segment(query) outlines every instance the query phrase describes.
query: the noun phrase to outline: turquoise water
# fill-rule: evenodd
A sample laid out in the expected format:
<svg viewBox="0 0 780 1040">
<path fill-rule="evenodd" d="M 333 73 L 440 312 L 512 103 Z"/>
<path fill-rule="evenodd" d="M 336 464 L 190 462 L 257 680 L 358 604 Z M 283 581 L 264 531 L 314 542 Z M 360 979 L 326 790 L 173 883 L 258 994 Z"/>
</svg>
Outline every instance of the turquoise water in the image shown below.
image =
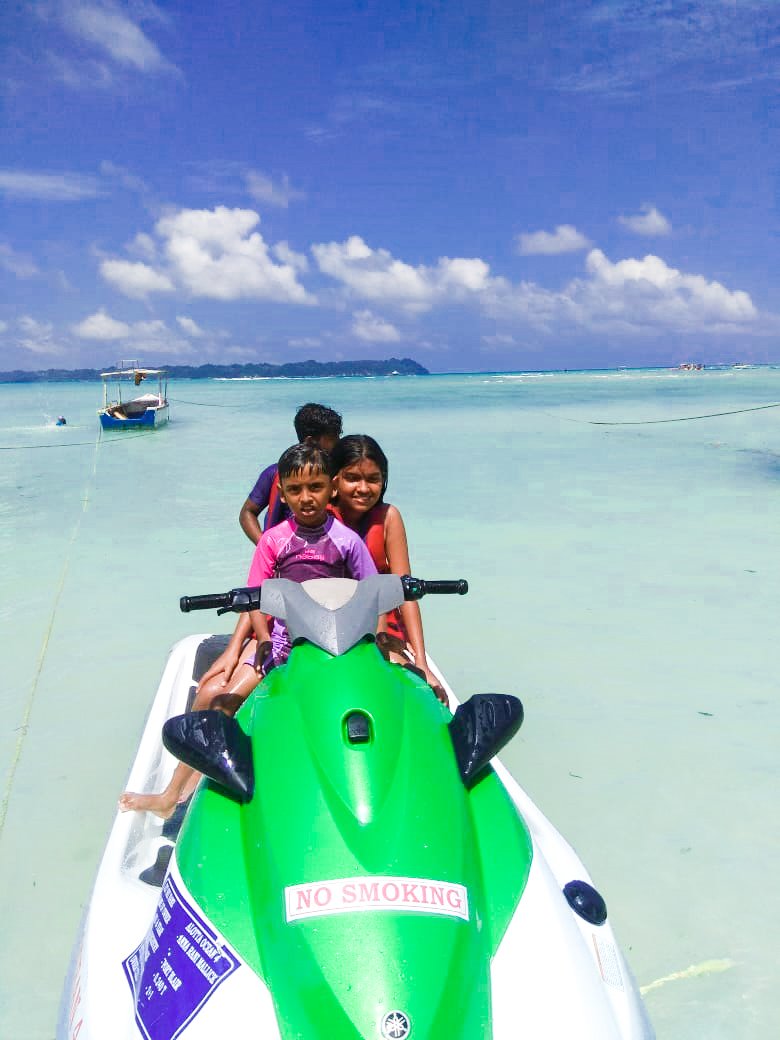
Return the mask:
<svg viewBox="0 0 780 1040">
<path fill-rule="evenodd" d="M 372 432 L 391 457 L 390 493 L 407 522 L 415 572 L 424 577 L 469 577 L 469 598 L 425 601 L 424 615 L 428 647 L 460 696 L 487 690 L 516 692 L 524 699 L 526 722 L 504 760 L 582 856 L 606 899 L 621 944 L 646 995 L 659 1040 L 715 1040 L 780 1035 L 780 1006 L 775 993 L 776 935 L 780 920 L 773 879 L 778 850 L 778 722 L 776 625 L 780 610 L 780 408 L 739 411 L 780 401 L 780 368 L 697 372 L 628 372 L 323 380 L 183 381 L 171 386 L 173 422 L 155 433 L 98 434 L 99 387 L 82 384 L 0 385 L 0 569 L 4 672 L 0 736 L 0 889 L 4 894 L 4 940 L 0 947 L 0 1036 L 50 1040 L 70 947 L 168 648 L 190 631 L 230 630 L 230 620 L 178 613 L 178 595 L 222 590 L 243 582 L 252 548 L 237 525 L 237 513 L 258 472 L 292 441 L 291 414 L 304 400 L 321 400 L 344 412 L 346 432 Z M 659 421 L 729 411 L 740 413 L 692 421 Z M 67 415 L 68 427 L 52 425 L 58 412 Z"/>
</svg>

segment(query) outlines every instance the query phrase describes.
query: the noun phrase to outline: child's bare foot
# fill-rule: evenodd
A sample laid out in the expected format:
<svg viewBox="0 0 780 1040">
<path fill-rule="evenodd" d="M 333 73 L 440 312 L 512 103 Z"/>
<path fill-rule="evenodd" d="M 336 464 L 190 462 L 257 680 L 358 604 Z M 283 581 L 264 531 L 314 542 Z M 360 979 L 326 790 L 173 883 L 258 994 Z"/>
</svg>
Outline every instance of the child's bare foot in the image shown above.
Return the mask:
<svg viewBox="0 0 780 1040">
<path fill-rule="evenodd" d="M 172 815 L 176 808 L 177 802 L 175 795 L 169 795 L 164 792 L 160 793 L 142 794 L 131 792 L 124 792 L 117 801 L 120 811 L 125 812 L 133 810 L 138 811 L 150 811 L 165 821 Z"/>
</svg>

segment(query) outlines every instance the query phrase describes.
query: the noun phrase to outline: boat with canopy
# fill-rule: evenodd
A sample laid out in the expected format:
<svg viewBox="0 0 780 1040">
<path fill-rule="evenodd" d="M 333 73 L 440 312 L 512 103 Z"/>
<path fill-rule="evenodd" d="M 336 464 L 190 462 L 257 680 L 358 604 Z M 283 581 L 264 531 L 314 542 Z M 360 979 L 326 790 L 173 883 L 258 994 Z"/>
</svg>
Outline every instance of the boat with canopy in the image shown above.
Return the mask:
<svg viewBox="0 0 780 1040">
<path fill-rule="evenodd" d="M 119 361 L 115 369 L 100 373 L 103 384 L 103 406 L 98 412 L 102 429 L 155 428 L 169 421 L 169 405 L 167 397 L 167 370 L 161 369 L 143 368 L 135 361 Z M 134 390 L 147 380 L 156 380 L 157 392 L 150 390 L 134 395 Z"/>
</svg>

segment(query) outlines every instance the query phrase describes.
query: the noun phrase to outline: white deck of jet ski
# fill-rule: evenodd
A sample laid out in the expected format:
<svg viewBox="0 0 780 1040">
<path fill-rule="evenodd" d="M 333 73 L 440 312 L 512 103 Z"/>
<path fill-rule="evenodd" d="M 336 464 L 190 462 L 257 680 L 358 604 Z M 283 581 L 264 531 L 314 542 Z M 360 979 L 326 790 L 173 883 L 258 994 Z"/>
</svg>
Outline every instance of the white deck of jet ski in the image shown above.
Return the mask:
<svg viewBox="0 0 780 1040">
<path fill-rule="evenodd" d="M 139 874 L 154 863 L 160 847 L 172 844 L 163 834 L 164 822 L 150 812 L 117 812 L 102 858 L 71 961 L 58 1020 L 57 1040 L 137 1040 L 140 1034 L 135 1024 L 132 996 L 121 963 L 143 939 L 154 916 L 161 889 L 139 880 Z M 194 683 L 197 651 L 208 635 L 191 635 L 176 643 L 171 650 L 150 710 L 126 787 L 137 792 L 161 791 L 170 779 L 177 762 L 162 746 L 160 735 L 166 718 L 186 711 Z"/>
<path fill-rule="evenodd" d="M 652 1040 L 654 1034 L 627 966 L 608 922 L 596 929 L 573 914 L 561 900 L 561 887 L 573 879 L 592 882 L 579 857 L 497 759 L 492 764 L 524 818 L 533 841 L 534 853 L 528 885 L 491 966 L 494 1040 L 514 1040 L 532 1024 L 543 1036 L 598 1040 Z M 121 963 L 145 937 L 160 897 L 160 889 L 138 880 L 140 872 L 154 863 L 160 846 L 171 843 L 163 836 L 163 822 L 149 812 L 117 812 L 74 950 L 59 1016 L 56 1040 L 139 1040 L 130 990 Z M 208 635 L 190 635 L 173 646 L 150 711 L 126 788 L 143 793 L 164 789 L 177 762 L 161 745 L 160 734 L 165 719 L 185 711 L 195 678 L 196 653 Z M 242 972 L 248 1005 L 230 986 L 230 999 L 212 999 L 185 1032 L 184 1040 L 244 1034 L 246 1007 L 251 1005 L 255 1029 L 267 1040 L 280 1038 L 270 996 L 258 978 Z M 592 1030 L 582 1019 L 583 1001 L 566 999 L 573 989 L 581 989 L 592 1012 Z M 429 659 L 454 708 L 459 702 L 443 675 Z M 518 1020 L 518 984 L 523 980 L 522 1020 Z"/>
<path fill-rule="evenodd" d="M 495 1040 L 518 1036 L 518 983 L 523 980 L 524 1023 L 544 1028 L 544 1036 L 599 1040 L 654 1040 L 654 1030 L 641 1000 L 636 982 L 617 942 L 609 920 L 595 927 L 573 913 L 561 913 L 561 891 L 568 882 L 578 880 L 593 885 L 593 880 L 577 854 L 497 757 L 491 763 L 525 822 L 532 839 L 534 853 L 526 889 L 491 965 L 493 1025 Z M 429 657 L 431 668 L 448 694 L 452 710 L 460 702 L 434 662 Z M 591 1007 L 592 1031 L 583 1020 L 583 1005 Z M 575 986 L 580 989 L 585 1001 L 573 1000 Z"/>
</svg>

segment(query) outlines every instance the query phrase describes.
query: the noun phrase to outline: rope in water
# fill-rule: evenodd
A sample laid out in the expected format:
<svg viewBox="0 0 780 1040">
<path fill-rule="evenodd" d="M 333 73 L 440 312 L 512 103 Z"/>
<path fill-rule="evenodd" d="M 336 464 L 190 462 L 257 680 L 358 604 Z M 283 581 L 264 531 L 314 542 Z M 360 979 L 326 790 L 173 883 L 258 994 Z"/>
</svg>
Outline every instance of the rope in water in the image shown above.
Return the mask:
<svg viewBox="0 0 780 1040">
<path fill-rule="evenodd" d="M 229 408 L 236 410 L 235 405 L 209 402 L 199 402 L 176 398 L 169 398 L 168 400 L 172 403 L 188 404 L 188 405 L 211 408 Z M 251 406 L 256 409 L 256 404 Z"/>
<path fill-rule="evenodd" d="M 613 426 L 646 425 L 692 421 L 718 417 L 735 415 L 780 407 L 780 402 L 776 402 L 765 405 L 754 406 L 733 410 L 697 415 L 662 419 L 615 421 L 578 419 L 560 416 L 555 417 L 562 418 L 566 421 L 601 426 Z M 545 413 L 551 415 L 554 413 Z"/>
<path fill-rule="evenodd" d="M 98 453 L 102 440 L 102 428 L 95 441 L 91 442 L 95 449 L 92 468 L 85 484 L 81 510 L 74 525 L 68 545 L 58 586 L 55 593 L 31 685 L 24 707 L 21 723 L 17 730 L 18 734 L 5 788 L 0 806 L 0 837 L 3 831 L 6 820 L 10 798 L 28 729 L 37 691 L 57 613 L 60 599 L 68 573 L 71 553 L 80 530 L 81 524 L 89 503 L 89 494 L 96 477 Z"/>
<path fill-rule="evenodd" d="M 547 410 L 543 413 L 568 422 L 600 426 L 638 426 L 693 421 L 741 414 L 780 407 L 780 401 L 768 404 L 699 415 L 657 419 L 616 421 L 581 419 L 558 415 Z M 89 441 L 81 441 L 62 444 L 36 444 L 0 446 L 0 451 L 9 451 L 66 448 L 81 446 L 90 446 L 95 442 Z M 192 401 L 170 398 L 172 402 L 202 407 L 235 409 L 234 405 Z M 105 444 L 115 444 L 121 441 L 112 439 Z"/>
<path fill-rule="evenodd" d="M 12 451 L 46 449 L 60 449 L 81 446 L 95 446 L 95 440 L 88 441 L 77 441 L 58 444 L 28 444 L 20 445 L 0 446 L 0 451 Z M 105 446 L 128 442 L 135 438 L 122 432 L 122 436 L 102 441 Z"/>
</svg>

